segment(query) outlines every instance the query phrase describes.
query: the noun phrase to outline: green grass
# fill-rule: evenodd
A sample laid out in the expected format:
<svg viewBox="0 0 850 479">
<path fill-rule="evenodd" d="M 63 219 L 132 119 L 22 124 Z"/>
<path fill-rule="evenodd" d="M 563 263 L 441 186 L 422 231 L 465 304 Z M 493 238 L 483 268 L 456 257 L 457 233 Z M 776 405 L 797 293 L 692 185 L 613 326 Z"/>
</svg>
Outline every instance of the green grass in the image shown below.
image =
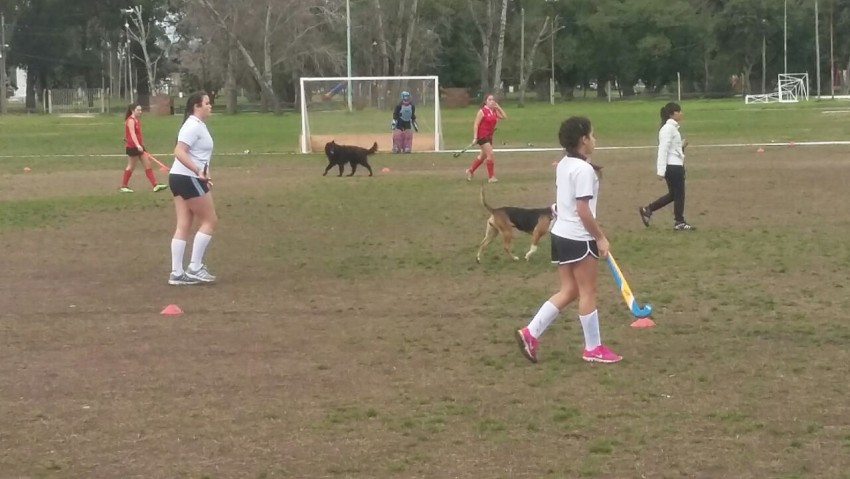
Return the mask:
<svg viewBox="0 0 850 479">
<path fill-rule="evenodd" d="M 692 145 L 734 142 L 841 141 L 845 135 L 843 117 L 850 108 L 846 102 L 825 100 L 793 104 L 745 105 L 737 100 L 691 100 L 682 102 L 684 114 L 682 129 Z M 500 123 L 496 138 L 496 147 L 525 147 L 530 143 L 538 147 L 557 147 L 557 127 L 560 121 L 570 115 L 584 115 L 592 118 L 600 146 L 654 145 L 659 121 L 658 111 L 662 103 L 643 101 L 609 103 L 577 100 L 554 105 L 532 104 L 522 108 L 504 104 L 510 118 Z M 123 155 L 123 128 L 120 115 L 99 115 L 89 118 L 31 115 L 0 116 L 0 151 L 4 156 L 27 155 Z M 215 138 L 217 153 L 283 153 L 297 151 L 300 128 L 300 115 L 289 113 L 279 116 L 258 114 L 214 115 L 209 124 Z M 389 135 L 390 115 L 370 110 L 350 113 L 342 112 L 316 113 L 310 118 L 314 133 L 349 132 L 353 131 Z M 446 149 L 458 149 L 468 144 L 476 107 L 442 109 L 443 136 Z M 179 128 L 180 116 L 162 117 L 146 116 L 143 120 L 145 141 L 152 152 L 165 154 L 173 150 L 173 141 Z M 423 135 L 432 127 L 423 125 Z"/>
<path fill-rule="evenodd" d="M 478 184 L 462 181 L 470 156 L 375 154 L 376 177 L 322 177 L 323 155 L 237 155 L 216 157 L 214 196 L 220 221 L 206 259 L 220 284 L 183 290 L 165 285 L 174 214 L 168 192 L 121 195 L 115 191 L 125 159 L 82 156 L 120 152 L 113 142 L 119 118 L 0 117 L 0 152 L 11 155 L 72 153 L 75 157 L 0 158 L 0 235 L 3 318 L 0 324 L 0 439 L 5 446 L 0 466 L 10 477 L 267 477 L 395 478 L 400 477 L 597 478 L 624 477 L 847 478 L 850 429 L 846 424 L 847 307 L 846 272 L 850 267 L 844 147 L 773 148 L 760 155 L 747 148 L 689 150 L 687 217 L 701 229 L 684 234 L 671 231 L 669 209 L 658 213 L 647 230 L 639 221 L 635 207 L 664 191 L 652 175 L 653 153 L 607 150 L 593 156 L 604 167 L 599 218 L 639 301 L 653 304 L 656 328 L 636 331 L 606 268 L 600 267 L 598 300 L 604 341 L 626 359 L 615 366 L 593 365 L 580 361 L 582 338 L 574 306 L 568 307 L 542 338 L 539 364 L 531 365 L 518 352 L 513 337 L 558 285 L 548 258 L 548 237 L 530 262 L 513 262 L 493 243 L 479 265 L 474 259 L 487 215 L 478 202 Z M 824 109 L 844 109 L 841 103 L 753 107 L 724 102 L 685 102 L 684 131 L 701 142 L 841 139 L 840 115 L 824 114 Z M 563 115 L 585 112 L 596 121 L 601 144 L 652 144 L 657 104 L 577 102 L 509 109 L 503 138 L 552 134 Z M 538 207 L 553 201 L 553 152 L 496 154 L 500 183 L 486 187 L 491 203 Z M 221 115 L 211 120 L 218 151 L 287 151 L 298 132 L 297 116 Z M 175 132 L 177 118 L 146 118 L 146 137 L 163 151 Z M 445 111 L 462 143 L 474 110 Z M 158 311 L 172 302 L 185 310 L 180 317 L 162 317 Z M 513 252 L 524 253 L 529 237 L 517 234 Z M 145 185 L 138 170 L 131 185 Z"/>
</svg>

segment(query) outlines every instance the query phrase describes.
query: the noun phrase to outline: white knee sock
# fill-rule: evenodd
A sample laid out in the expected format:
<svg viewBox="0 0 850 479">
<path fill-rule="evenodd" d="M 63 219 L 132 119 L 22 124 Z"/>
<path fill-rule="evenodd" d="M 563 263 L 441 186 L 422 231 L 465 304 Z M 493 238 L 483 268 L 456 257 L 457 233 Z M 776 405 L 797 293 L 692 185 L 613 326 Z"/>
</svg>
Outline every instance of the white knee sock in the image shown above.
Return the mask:
<svg viewBox="0 0 850 479">
<path fill-rule="evenodd" d="M 579 317 L 582 327 L 585 339 L 585 349 L 589 351 L 594 349 L 601 344 L 601 337 L 598 318 L 598 310 L 594 310 L 589 315 L 580 315 Z"/>
<path fill-rule="evenodd" d="M 187 241 L 173 238 L 171 244 L 172 274 L 181 275 L 184 273 L 183 261 Z"/>
<path fill-rule="evenodd" d="M 190 269 L 194 271 L 200 269 L 203 264 L 203 259 L 205 251 L 211 240 L 212 236 L 199 231 L 196 233 L 193 244 L 193 248 L 191 258 Z"/>
<path fill-rule="evenodd" d="M 528 326 L 529 331 L 533 337 L 537 338 L 540 337 L 545 330 L 557 317 L 560 311 L 554 304 L 547 300 L 540 308 Z"/>
</svg>

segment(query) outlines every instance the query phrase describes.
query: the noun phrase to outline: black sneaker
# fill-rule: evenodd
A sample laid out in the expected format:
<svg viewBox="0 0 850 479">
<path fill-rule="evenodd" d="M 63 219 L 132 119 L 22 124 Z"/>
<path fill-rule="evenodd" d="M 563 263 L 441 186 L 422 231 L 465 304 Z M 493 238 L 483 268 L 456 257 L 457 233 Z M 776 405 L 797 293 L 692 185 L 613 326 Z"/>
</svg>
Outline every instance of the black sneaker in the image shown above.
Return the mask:
<svg viewBox="0 0 850 479">
<path fill-rule="evenodd" d="M 642 221 L 646 228 L 650 226 L 651 212 L 648 208 L 644 207 L 640 207 L 639 209 L 639 213 Z"/>
<path fill-rule="evenodd" d="M 676 223 L 674 226 L 674 230 L 680 231 L 689 230 L 696 230 L 696 227 L 693 226 L 685 222 L 679 222 L 681 223 Z"/>
</svg>

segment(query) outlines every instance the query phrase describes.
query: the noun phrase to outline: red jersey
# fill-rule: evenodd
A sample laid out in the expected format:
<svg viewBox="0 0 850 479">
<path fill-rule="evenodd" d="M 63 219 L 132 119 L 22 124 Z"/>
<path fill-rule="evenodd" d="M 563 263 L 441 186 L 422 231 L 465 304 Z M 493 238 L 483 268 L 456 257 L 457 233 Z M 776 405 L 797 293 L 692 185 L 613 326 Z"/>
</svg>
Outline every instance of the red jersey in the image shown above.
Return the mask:
<svg viewBox="0 0 850 479">
<path fill-rule="evenodd" d="M 496 112 L 483 105 L 480 111 L 482 111 L 483 116 L 478 126 L 477 137 L 478 139 L 483 138 L 491 138 L 495 129 L 498 118 Z"/>
<path fill-rule="evenodd" d="M 130 116 L 125 121 L 125 147 L 130 148 L 135 148 L 136 144 L 133 140 L 130 133 L 129 124 L 129 120 L 134 117 Z M 139 118 L 134 118 L 134 129 L 137 140 L 138 138 L 139 145 L 144 145 L 141 130 L 141 124 Z"/>
</svg>

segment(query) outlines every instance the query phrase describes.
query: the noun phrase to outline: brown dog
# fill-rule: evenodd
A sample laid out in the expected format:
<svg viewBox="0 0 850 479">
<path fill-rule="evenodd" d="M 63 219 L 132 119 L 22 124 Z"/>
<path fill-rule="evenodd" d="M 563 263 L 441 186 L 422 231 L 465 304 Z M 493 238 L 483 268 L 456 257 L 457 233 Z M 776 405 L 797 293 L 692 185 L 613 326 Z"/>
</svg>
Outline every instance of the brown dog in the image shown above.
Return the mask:
<svg viewBox="0 0 850 479">
<path fill-rule="evenodd" d="M 495 237 L 501 233 L 505 252 L 514 260 L 520 259 L 512 254 L 511 245 L 513 234 L 513 228 L 532 235 L 530 250 L 525 255 L 526 262 L 538 248 L 538 244 L 541 238 L 548 233 L 553 214 L 553 208 L 543 208 L 531 209 L 516 207 L 507 207 L 493 208 L 486 203 L 484 192 L 484 187 L 482 184 L 480 196 L 482 205 L 491 213 L 487 221 L 487 227 L 484 239 L 481 241 L 476 260 L 480 263 L 483 250 Z"/>
</svg>

